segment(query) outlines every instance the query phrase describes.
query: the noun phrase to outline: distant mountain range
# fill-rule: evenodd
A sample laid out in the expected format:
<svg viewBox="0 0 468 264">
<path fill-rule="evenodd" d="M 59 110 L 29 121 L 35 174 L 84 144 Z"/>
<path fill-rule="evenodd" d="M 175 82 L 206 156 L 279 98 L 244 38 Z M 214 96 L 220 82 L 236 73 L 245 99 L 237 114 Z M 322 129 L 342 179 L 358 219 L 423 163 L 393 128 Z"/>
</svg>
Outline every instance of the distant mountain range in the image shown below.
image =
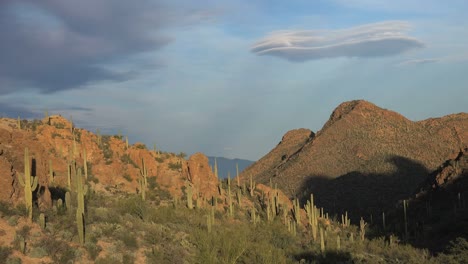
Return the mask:
<svg viewBox="0 0 468 264">
<path fill-rule="evenodd" d="M 216 158 L 218 169 L 218 176 L 223 179 L 228 177 L 228 172 L 231 176 L 233 179 L 236 175 L 236 164 L 238 164 L 239 169 L 239 173 L 240 173 L 246 168 L 253 163 L 254 163 L 254 161 L 242 159 L 230 159 L 222 157 L 208 157 L 209 159 L 209 163 L 212 168 L 214 167 L 215 160 Z"/>
</svg>

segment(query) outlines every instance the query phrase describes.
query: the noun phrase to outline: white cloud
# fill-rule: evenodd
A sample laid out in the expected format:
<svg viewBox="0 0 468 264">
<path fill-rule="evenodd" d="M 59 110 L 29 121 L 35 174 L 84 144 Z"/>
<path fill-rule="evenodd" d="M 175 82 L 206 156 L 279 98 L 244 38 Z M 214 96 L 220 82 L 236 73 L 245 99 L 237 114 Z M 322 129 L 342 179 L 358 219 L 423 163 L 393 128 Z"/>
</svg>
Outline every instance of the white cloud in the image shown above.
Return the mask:
<svg viewBox="0 0 468 264">
<path fill-rule="evenodd" d="M 431 58 L 429 59 L 414 59 L 406 60 L 398 64 L 400 66 L 408 65 L 423 64 L 428 64 L 440 62 L 442 60 L 435 58 Z"/>
<path fill-rule="evenodd" d="M 394 55 L 402 53 L 411 49 L 424 47 L 424 44 L 416 38 L 408 36 L 406 33 L 410 28 L 410 24 L 403 21 L 387 21 L 383 22 L 363 25 L 351 28 L 339 30 L 295 30 L 277 31 L 273 32 L 253 45 L 251 51 L 259 55 L 270 55 L 293 61 L 303 61 L 339 57 L 373 57 Z"/>
</svg>

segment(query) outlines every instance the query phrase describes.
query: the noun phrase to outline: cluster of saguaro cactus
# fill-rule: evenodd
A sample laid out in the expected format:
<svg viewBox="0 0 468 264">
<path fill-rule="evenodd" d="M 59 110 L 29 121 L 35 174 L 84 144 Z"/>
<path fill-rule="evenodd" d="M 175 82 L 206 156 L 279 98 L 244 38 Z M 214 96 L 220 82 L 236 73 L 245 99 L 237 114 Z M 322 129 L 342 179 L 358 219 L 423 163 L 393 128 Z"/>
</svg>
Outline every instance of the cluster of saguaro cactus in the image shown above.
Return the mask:
<svg viewBox="0 0 468 264">
<path fill-rule="evenodd" d="M 289 221 L 288 222 L 288 231 L 291 232 L 292 235 L 295 236 L 296 236 L 297 232 L 297 225 L 295 221 L 291 220 Z"/>
<path fill-rule="evenodd" d="M 314 204 L 314 198 L 312 193 L 309 201 L 307 201 L 305 208 L 309 224 L 311 226 L 313 239 L 315 241 L 317 241 L 318 218 L 318 210 Z"/>
<path fill-rule="evenodd" d="M 293 212 L 294 218 L 297 224 L 300 224 L 301 219 L 300 217 L 301 211 L 300 213 L 301 207 L 300 209 L 299 199 L 294 199 L 293 202 Z"/>
<path fill-rule="evenodd" d="M 142 200 L 145 200 L 146 198 L 146 189 L 148 184 L 147 181 L 147 171 L 144 160 L 142 157 L 142 167 L 140 170 L 140 176 L 139 180 L 140 190 Z"/>
<path fill-rule="evenodd" d="M 27 210 L 28 210 L 28 216 L 30 220 L 31 221 L 32 221 L 33 209 L 33 205 L 32 201 L 33 197 L 33 193 L 36 189 L 38 186 L 38 178 L 34 176 L 31 176 L 31 170 L 29 156 L 28 148 L 26 146 L 24 154 L 24 176 L 22 177 L 20 176 L 18 177 L 20 185 L 24 187 L 25 202 Z"/>
<path fill-rule="evenodd" d="M 345 211 L 345 215 L 342 214 L 341 216 L 342 220 L 342 227 L 349 227 L 350 225 L 350 219 L 348 217 L 348 213 L 349 212 Z"/>
<path fill-rule="evenodd" d="M 366 232 L 365 228 L 367 224 L 361 216 L 360 223 L 360 235 L 361 241 L 364 241 L 365 237 L 365 232 Z"/>
</svg>

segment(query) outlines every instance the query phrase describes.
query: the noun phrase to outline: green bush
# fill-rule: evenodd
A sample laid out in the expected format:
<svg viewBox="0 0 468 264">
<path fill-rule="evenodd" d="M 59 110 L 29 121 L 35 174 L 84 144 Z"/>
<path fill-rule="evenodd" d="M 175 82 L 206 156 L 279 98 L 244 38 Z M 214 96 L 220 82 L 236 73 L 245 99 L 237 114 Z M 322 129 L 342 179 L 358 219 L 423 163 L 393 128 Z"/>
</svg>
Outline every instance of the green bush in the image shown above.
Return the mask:
<svg viewBox="0 0 468 264">
<path fill-rule="evenodd" d="M 182 167 L 181 163 L 178 162 L 174 163 L 170 162 L 168 165 L 169 169 L 174 170 L 178 170 L 182 168 Z"/>
<path fill-rule="evenodd" d="M 12 248 L 5 246 L 0 246 L 0 263 L 5 263 L 11 254 L 12 252 Z"/>
</svg>

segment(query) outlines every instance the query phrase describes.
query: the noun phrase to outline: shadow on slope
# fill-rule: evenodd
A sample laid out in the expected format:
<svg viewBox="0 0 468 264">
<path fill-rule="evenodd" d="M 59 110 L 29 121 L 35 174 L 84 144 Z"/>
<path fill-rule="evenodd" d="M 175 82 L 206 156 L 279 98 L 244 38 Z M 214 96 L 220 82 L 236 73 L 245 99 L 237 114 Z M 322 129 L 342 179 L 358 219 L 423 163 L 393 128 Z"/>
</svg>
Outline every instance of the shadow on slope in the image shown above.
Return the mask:
<svg viewBox="0 0 468 264">
<path fill-rule="evenodd" d="M 324 207 L 327 212 L 338 215 L 338 216 L 347 211 L 351 218 L 353 223 L 357 223 L 359 218 L 363 215 L 370 223 L 370 215 L 377 216 L 381 215 L 384 210 L 394 208 L 398 201 L 410 197 L 426 178 L 429 173 L 428 169 L 419 162 L 400 156 L 391 156 L 386 160 L 395 167 L 394 172 L 390 174 L 377 174 L 356 172 L 351 172 L 333 179 L 324 175 L 317 175 L 309 176 L 303 183 L 299 192 L 302 203 L 309 199 L 311 193 L 313 193 L 315 202 L 319 207 Z"/>
<path fill-rule="evenodd" d="M 325 255 L 320 253 L 321 252 L 306 252 L 298 254 L 294 256 L 297 261 L 300 261 L 300 263 L 319 263 L 323 264 L 328 263 L 352 263 L 352 257 L 350 253 L 348 252 L 326 251 Z"/>
</svg>

